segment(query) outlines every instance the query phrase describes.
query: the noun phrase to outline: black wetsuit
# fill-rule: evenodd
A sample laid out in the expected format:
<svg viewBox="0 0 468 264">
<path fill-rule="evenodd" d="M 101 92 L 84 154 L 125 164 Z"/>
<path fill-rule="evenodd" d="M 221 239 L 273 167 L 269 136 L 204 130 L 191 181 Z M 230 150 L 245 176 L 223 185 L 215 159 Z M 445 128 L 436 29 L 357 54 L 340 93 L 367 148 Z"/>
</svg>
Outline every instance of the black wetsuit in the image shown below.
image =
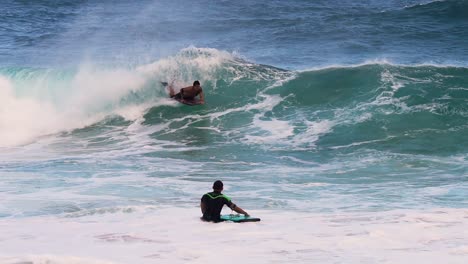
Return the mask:
<svg viewBox="0 0 468 264">
<path fill-rule="evenodd" d="M 202 196 L 201 201 L 205 206 L 205 212 L 203 215 L 202 219 L 206 221 L 209 221 L 220 222 L 220 214 L 223 206 L 226 205 L 232 209 L 233 209 L 237 206 L 233 203 L 232 203 L 230 198 L 223 194 L 219 192 L 210 192 Z"/>
<path fill-rule="evenodd" d="M 182 99 L 182 95 L 180 92 L 172 96 L 170 97 L 173 98 L 177 100 L 181 100 Z"/>
<path fill-rule="evenodd" d="M 201 89 L 197 90 L 196 91 L 195 95 L 194 97 L 190 97 L 184 96 L 184 88 L 182 88 L 179 93 L 175 94 L 172 96 L 170 97 L 176 99 L 176 100 L 180 100 L 182 99 L 192 101 L 196 98 L 195 97 L 199 95 L 202 90 Z"/>
</svg>

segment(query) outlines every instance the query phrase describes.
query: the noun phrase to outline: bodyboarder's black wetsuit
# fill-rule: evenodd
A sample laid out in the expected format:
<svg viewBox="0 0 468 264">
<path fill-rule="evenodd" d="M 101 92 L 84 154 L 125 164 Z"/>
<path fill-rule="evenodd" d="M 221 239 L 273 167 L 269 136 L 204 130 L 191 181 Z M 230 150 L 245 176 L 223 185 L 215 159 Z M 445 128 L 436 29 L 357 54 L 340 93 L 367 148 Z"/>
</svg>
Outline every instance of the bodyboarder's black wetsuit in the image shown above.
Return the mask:
<svg viewBox="0 0 468 264">
<path fill-rule="evenodd" d="M 202 196 L 201 201 L 205 206 L 205 211 L 202 218 L 203 220 L 208 221 L 218 222 L 222 221 L 220 218 L 220 214 L 223 206 L 226 205 L 230 208 L 232 209 L 236 208 L 236 204 L 232 203 L 230 198 L 223 194 L 215 191 L 215 192 L 206 193 L 206 194 Z"/>
</svg>

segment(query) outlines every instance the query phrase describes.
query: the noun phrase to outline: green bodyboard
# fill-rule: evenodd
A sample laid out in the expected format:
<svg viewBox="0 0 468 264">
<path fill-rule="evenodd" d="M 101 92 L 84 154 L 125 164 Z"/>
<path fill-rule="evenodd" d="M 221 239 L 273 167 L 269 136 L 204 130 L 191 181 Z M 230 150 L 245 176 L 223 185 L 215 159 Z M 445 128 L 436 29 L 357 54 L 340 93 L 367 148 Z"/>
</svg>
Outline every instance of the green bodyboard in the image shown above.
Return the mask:
<svg viewBox="0 0 468 264">
<path fill-rule="evenodd" d="M 236 215 L 221 215 L 221 220 L 224 221 L 230 221 L 238 223 L 247 222 L 257 222 L 261 220 L 260 218 L 250 217 L 252 216 Z"/>
</svg>

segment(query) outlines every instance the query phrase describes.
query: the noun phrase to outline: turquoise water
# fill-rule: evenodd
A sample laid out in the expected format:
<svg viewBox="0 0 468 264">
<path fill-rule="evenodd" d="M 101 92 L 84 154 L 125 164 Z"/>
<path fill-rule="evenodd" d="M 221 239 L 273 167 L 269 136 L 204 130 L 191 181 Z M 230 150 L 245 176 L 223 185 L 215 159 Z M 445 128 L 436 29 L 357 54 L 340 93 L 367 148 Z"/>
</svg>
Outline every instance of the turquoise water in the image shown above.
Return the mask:
<svg viewBox="0 0 468 264">
<path fill-rule="evenodd" d="M 331 67 L 317 70 L 289 71 L 249 63 L 230 57 L 225 60 L 217 50 L 204 50 L 203 54 L 192 59 L 206 61 L 214 59 L 218 61 L 216 65 L 207 67 L 208 73 L 188 64 L 186 71 L 203 81 L 209 103 L 203 106 L 191 107 L 177 105 L 165 98 L 160 81 L 140 68 L 127 70 L 127 74 L 135 79 L 146 78 L 142 85 L 120 97 L 110 98 L 85 98 L 85 104 L 90 107 L 62 113 L 70 108 L 62 102 L 76 99 L 61 95 L 62 103 L 51 99 L 48 103 L 55 116 L 43 116 L 64 132 L 36 138 L 28 134 L 22 146 L 13 146 L 4 159 L 3 171 L 9 174 L 21 172 L 51 174 L 52 188 L 56 179 L 88 177 L 100 174 L 102 169 L 88 160 L 106 159 L 105 170 L 117 175 L 135 173 L 164 178 L 181 177 L 179 184 L 190 184 L 194 181 L 210 182 L 217 178 L 231 179 L 240 191 L 255 190 L 267 196 L 258 195 L 257 199 L 239 197 L 249 207 L 300 210 L 332 210 L 309 202 L 312 198 L 341 200 L 351 210 L 384 210 L 403 207 L 464 207 L 467 201 L 459 198 L 464 186 L 458 186 L 465 178 L 467 98 L 467 69 L 462 67 L 415 66 L 396 66 L 389 64 L 370 64 L 348 67 Z M 78 73 L 23 69 L 3 74 L 13 79 L 21 77 L 18 88 L 40 79 L 52 93 L 60 93 L 57 84 L 76 86 Z M 24 168 L 8 161 L 10 155 L 16 161 L 15 152 L 22 152 L 29 148 L 39 148 L 29 153 L 40 156 L 26 163 Z M 155 197 L 148 197 L 146 191 L 126 190 L 127 186 L 119 186 L 124 189 L 121 196 L 152 198 L 145 202 L 152 203 Z M 61 127 L 68 118 L 80 117 L 79 123 L 90 122 L 82 128 Z M 428 199 L 424 190 L 428 187 L 446 188 L 446 192 Z M 162 195 L 170 203 L 182 194 L 176 192 Z M 103 195 L 114 192 L 110 186 L 96 189 L 97 194 Z M 17 123 L 16 131 L 29 128 Z M 91 115 L 104 117 L 94 123 Z M 285 185 L 295 186 L 293 191 L 284 190 Z M 37 129 L 49 129 L 38 122 Z M 153 166 L 169 167 L 154 171 Z M 128 117 L 133 110 L 136 118 Z M 186 52 L 178 55 L 186 58 Z"/>
</svg>

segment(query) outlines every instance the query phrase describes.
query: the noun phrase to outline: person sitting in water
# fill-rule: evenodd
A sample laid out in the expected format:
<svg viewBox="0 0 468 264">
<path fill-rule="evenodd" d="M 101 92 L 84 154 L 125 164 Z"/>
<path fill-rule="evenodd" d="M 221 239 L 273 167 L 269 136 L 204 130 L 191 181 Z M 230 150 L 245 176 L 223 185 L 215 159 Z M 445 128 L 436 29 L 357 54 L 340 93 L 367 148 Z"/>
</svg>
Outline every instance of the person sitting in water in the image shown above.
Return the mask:
<svg viewBox="0 0 468 264">
<path fill-rule="evenodd" d="M 223 189 L 223 185 L 222 181 L 218 180 L 213 183 L 213 192 L 206 193 L 202 196 L 200 206 L 203 215 L 201 219 L 205 221 L 221 222 L 220 215 L 223 206 L 226 205 L 237 213 L 244 214 L 245 216 L 249 216 L 247 212 L 246 212 L 235 204 L 231 202 L 231 199 L 225 195 L 221 193 Z"/>
<path fill-rule="evenodd" d="M 169 85 L 169 94 L 170 98 L 172 98 L 183 101 L 194 101 L 196 96 L 199 96 L 199 100 L 200 104 L 204 104 L 204 96 L 202 88 L 199 81 L 198 80 L 193 82 L 193 86 L 189 86 L 187 87 L 181 88 L 179 93 L 175 93 L 174 89 L 172 85 L 173 84 Z M 168 84 L 166 83 L 162 83 L 166 85 Z"/>
</svg>

